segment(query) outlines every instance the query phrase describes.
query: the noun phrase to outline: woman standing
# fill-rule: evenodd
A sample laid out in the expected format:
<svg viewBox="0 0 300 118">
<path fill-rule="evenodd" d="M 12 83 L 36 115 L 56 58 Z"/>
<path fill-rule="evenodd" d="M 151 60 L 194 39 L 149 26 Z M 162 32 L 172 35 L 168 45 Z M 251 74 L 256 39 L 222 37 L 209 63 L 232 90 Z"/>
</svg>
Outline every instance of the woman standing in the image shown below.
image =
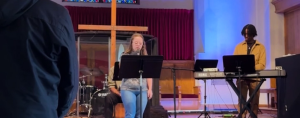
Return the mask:
<svg viewBox="0 0 300 118">
<path fill-rule="evenodd" d="M 152 78 L 143 79 L 142 82 L 142 108 L 140 108 L 140 91 L 139 78 L 131 78 L 127 79 L 122 79 L 122 83 L 120 88 L 121 90 L 121 96 L 125 110 L 125 118 L 140 118 L 140 111 L 141 109 L 143 114 L 147 104 L 148 100 L 152 98 Z M 144 55 L 148 55 L 147 52 L 145 42 L 143 37 L 142 34 L 136 33 L 134 33 L 131 38 L 129 47 L 128 47 L 124 53 L 124 55 L 138 55 L 136 54 Z"/>
</svg>

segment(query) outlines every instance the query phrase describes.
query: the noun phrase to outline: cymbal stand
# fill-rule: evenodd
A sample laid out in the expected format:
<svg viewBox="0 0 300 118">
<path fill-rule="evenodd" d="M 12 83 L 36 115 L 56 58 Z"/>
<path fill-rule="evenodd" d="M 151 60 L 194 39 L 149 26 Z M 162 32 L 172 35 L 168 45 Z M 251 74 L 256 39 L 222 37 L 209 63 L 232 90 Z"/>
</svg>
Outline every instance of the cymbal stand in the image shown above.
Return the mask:
<svg viewBox="0 0 300 118">
<path fill-rule="evenodd" d="M 83 77 L 82 81 L 82 85 L 83 91 L 82 92 L 83 96 L 82 94 L 83 98 L 83 105 L 85 102 L 85 91 L 86 87 L 85 83 L 85 79 Z"/>
<path fill-rule="evenodd" d="M 93 110 L 91 106 L 91 102 L 90 100 L 88 107 L 89 107 L 88 114 L 88 118 L 90 118 L 91 109 L 92 110 Z"/>
<path fill-rule="evenodd" d="M 91 99 L 92 99 L 90 95 L 90 99 L 88 101 L 84 101 L 86 100 L 85 97 L 86 97 L 85 92 L 86 88 L 85 81 L 84 76 L 82 81 L 83 87 L 82 86 L 83 90 L 82 95 L 83 93 L 82 97 L 83 95 L 83 104 L 82 105 L 88 108 L 88 118 L 90 118 L 90 114 L 92 109 L 91 104 Z M 84 103 L 89 102 L 86 104 Z M 86 75 L 85 77 L 87 77 Z"/>
<path fill-rule="evenodd" d="M 79 84 L 78 91 L 76 101 L 76 116 L 79 117 L 79 111 L 80 97 L 80 91 L 82 87 L 82 85 L 79 80 Z"/>
<path fill-rule="evenodd" d="M 82 83 L 81 87 L 82 89 L 82 93 L 81 93 L 79 89 L 79 94 L 83 94 L 82 95 L 82 98 L 81 95 L 80 96 L 82 99 L 82 104 L 78 105 L 81 106 L 82 106 L 89 109 L 88 112 L 88 116 L 91 108 L 90 100 L 86 99 L 85 90 L 86 90 L 86 86 L 85 79 L 84 78 L 92 75 L 83 75 L 82 78 Z M 78 107 L 77 112 L 79 112 L 79 108 Z"/>
<path fill-rule="evenodd" d="M 102 81 L 103 85 L 103 90 L 106 90 L 108 88 L 107 85 L 108 82 L 107 81 L 108 77 L 106 73 L 105 75 L 105 81 Z"/>
<path fill-rule="evenodd" d="M 79 108 L 80 104 L 79 106 L 80 102 L 80 90 L 82 87 L 82 85 L 80 81 L 78 83 L 79 86 L 77 91 L 76 100 L 76 106 L 75 111 L 72 112 L 67 115 L 67 116 L 71 116 L 76 114 L 76 116 L 79 117 Z M 86 77 L 88 77 L 84 75 L 81 77 L 78 78 L 80 79 Z M 76 110 L 76 113 L 75 112 Z"/>
<path fill-rule="evenodd" d="M 88 112 L 88 116 L 86 117 L 90 118 L 90 114 L 92 110 L 93 110 L 91 104 L 92 96 L 91 94 L 88 106 L 89 107 Z"/>
<path fill-rule="evenodd" d="M 77 109 L 79 109 L 79 91 L 81 87 L 81 83 L 79 81 L 78 85 L 79 85 L 77 92 L 76 99 L 75 97 L 76 102 L 76 106 L 75 110 L 67 114 L 65 117 L 77 115 L 75 116 L 79 117 L 79 113 Z"/>
</svg>

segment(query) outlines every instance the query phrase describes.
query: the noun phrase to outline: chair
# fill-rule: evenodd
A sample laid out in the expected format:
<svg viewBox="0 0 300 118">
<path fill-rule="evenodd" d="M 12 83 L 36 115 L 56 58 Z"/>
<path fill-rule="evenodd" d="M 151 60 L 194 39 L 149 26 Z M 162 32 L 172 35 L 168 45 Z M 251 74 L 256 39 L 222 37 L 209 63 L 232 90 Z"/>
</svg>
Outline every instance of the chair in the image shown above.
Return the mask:
<svg viewBox="0 0 300 118">
<path fill-rule="evenodd" d="M 271 107 L 276 108 L 277 108 L 277 104 L 276 106 L 277 102 L 277 93 L 275 88 L 270 88 L 268 89 L 260 89 L 260 93 L 267 93 L 267 96 L 268 108 L 270 108 L 270 104 L 269 99 L 270 99 L 269 95 L 270 93 L 273 98 L 274 96 L 274 100 L 275 101 L 271 100 Z"/>
<path fill-rule="evenodd" d="M 113 105 L 113 118 L 116 118 L 125 117 L 125 110 L 124 106 L 122 102 L 117 103 L 114 107 Z M 118 111 L 117 113 L 116 115 L 116 111 Z"/>
</svg>

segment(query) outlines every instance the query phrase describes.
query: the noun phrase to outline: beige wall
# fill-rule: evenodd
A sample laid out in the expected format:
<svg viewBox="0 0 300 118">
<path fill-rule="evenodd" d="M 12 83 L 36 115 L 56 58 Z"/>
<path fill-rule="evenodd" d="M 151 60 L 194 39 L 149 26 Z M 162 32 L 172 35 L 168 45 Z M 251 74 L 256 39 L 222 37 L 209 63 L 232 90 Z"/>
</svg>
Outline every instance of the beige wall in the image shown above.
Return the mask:
<svg viewBox="0 0 300 118">
<path fill-rule="evenodd" d="M 285 54 L 285 50 L 284 31 L 284 14 L 282 13 L 275 13 L 275 7 L 272 3 L 270 6 L 270 39 L 271 57 L 271 61 L 270 59 L 271 64 L 271 68 L 275 68 L 275 58 L 281 57 L 281 56 Z M 270 0 L 271 3 L 272 0 Z"/>
</svg>

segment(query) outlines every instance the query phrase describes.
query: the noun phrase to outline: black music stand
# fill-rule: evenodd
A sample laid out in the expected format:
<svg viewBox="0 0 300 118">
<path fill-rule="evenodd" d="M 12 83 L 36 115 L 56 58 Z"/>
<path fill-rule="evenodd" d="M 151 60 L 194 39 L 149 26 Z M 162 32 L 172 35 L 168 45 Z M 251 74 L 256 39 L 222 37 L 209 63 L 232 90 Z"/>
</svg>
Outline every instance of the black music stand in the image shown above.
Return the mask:
<svg viewBox="0 0 300 118">
<path fill-rule="evenodd" d="M 224 72 L 225 76 L 226 76 L 230 76 L 225 78 L 227 79 L 226 80 L 238 96 L 239 97 L 240 105 L 240 112 L 238 116 L 238 118 L 241 118 L 242 116 L 242 115 L 246 109 L 249 111 L 251 118 L 257 118 L 257 117 L 249 107 L 251 107 L 250 102 L 261 86 L 262 84 L 266 79 L 259 79 L 261 80 L 259 84 L 256 87 L 254 91 L 246 103 L 241 93 L 241 78 L 243 78 L 243 75 L 248 74 L 254 74 L 256 73 L 255 66 L 255 59 L 254 55 L 224 55 L 223 58 Z M 235 75 L 238 74 L 238 80 L 240 80 L 239 85 L 239 91 L 237 88 L 234 84 L 232 80 L 232 78 L 229 78 L 234 72 Z M 244 107 L 242 109 L 242 103 Z M 258 73 L 257 76 L 259 76 Z"/>
<path fill-rule="evenodd" d="M 148 56 L 130 55 L 123 55 L 121 58 L 121 64 L 119 72 L 119 78 L 125 78 L 123 79 L 134 78 L 140 78 L 140 108 L 142 108 L 142 79 L 145 78 L 160 78 L 161 71 L 163 60 L 163 56 Z M 140 110 L 140 118 L 143 118 L 142 110 Z"/>
<path fill-rule="evenodd" d="M 218 63 L 218 60 L 196 60 L 194 67 L 194 71 L 203 71 L 205 67 L 206 68 L 216 68 Z M 206 110 L 207 106 L 206 108 L 206 96 L 207 98 L 206 93 L 206 79 L 203 79 L 204 83 L 204 112 L 199 115 L 198 118 L 200 118 L 203 114 L 204 116 L 204 118 L 211 118 Z"/>
</svg>

